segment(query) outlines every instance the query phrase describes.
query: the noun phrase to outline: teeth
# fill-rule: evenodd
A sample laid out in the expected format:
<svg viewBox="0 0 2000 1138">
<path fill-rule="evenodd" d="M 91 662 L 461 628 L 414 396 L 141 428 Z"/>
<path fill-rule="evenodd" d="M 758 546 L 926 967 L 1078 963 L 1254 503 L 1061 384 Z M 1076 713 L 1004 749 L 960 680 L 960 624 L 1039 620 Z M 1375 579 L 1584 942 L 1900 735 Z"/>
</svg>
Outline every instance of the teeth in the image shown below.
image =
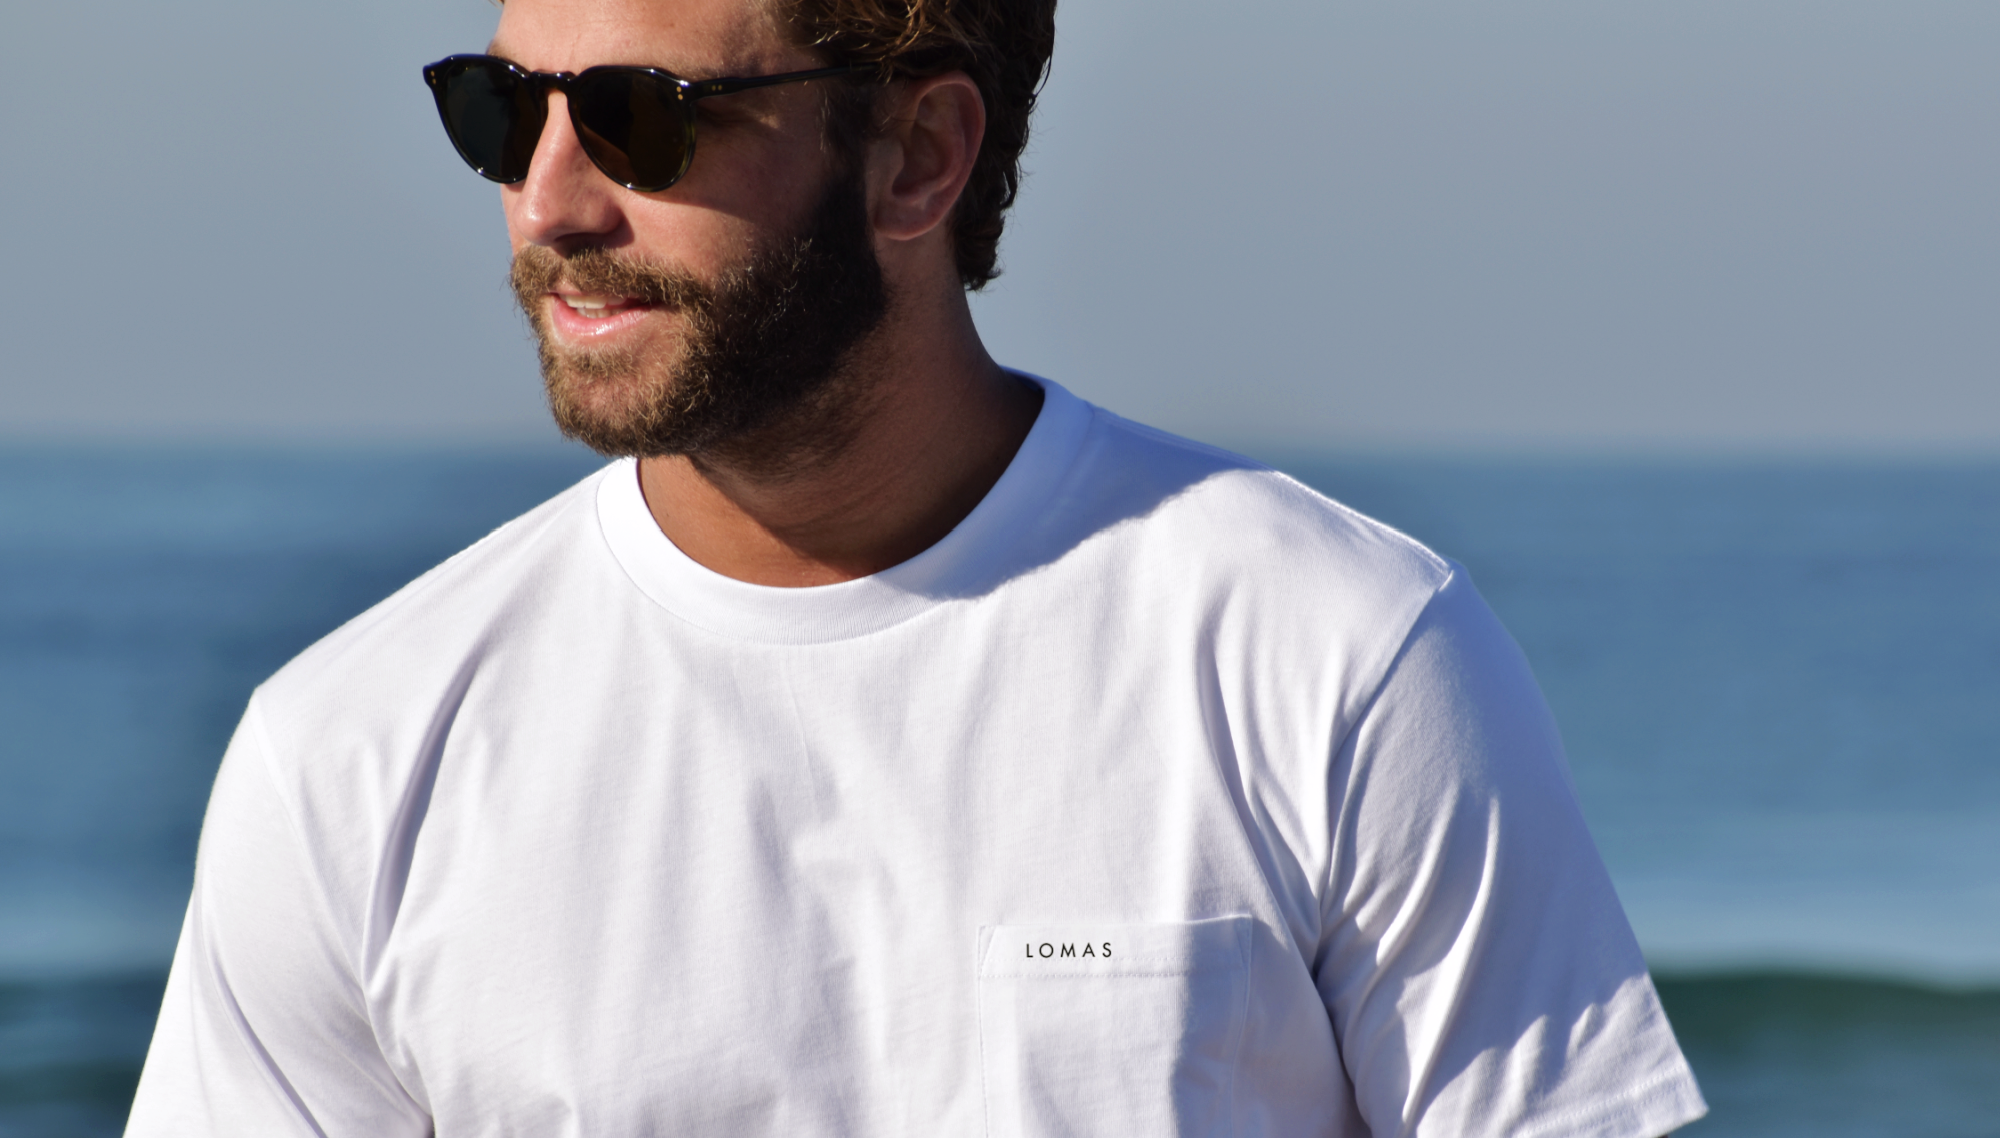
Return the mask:
<svg viewBox="0 0 2000 1138">
<path fill-rule="evenodd" d="M 580 315 L 590 318 L 601 318 L 611 315 L 611 309 L 624 307 L 627 302 L 624 298 L 587 295 L 562 295 L 561 299 Z"/>
</svg>

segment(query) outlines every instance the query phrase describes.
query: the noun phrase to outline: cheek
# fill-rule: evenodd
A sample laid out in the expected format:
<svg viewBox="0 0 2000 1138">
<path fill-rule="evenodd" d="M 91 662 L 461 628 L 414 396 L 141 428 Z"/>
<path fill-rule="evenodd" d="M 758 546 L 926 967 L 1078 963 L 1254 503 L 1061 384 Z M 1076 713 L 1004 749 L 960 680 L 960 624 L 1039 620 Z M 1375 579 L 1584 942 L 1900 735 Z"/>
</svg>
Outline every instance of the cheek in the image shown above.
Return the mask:
<svg viewBox="0 0 2000 1138">
<path fill-rule="evenodd" d="M 749 217 L 700 205 L 675 201 L 645 203 L 649 207 L 632 213 L 632 246 L 627 252 L 643 261 L 688 273 L 708 282 L 743 262 L 746 254 L 762 245 L 762 227 Z"/>
<path fill-rule="evenodd" d="M 829 156 L 822 145 L 816 116 L 802 130 L 792 129 L 783 134 L 717 134 L 700 138 L 689 174 L 663 196 L 660 206 L 683 205 L 712 215 L 701 223 L 687 222 L 686 235 L 693 240 L 697 231 L 736 242 L 731 253 L 739 257 L 749 243 L 765 245 L 774 237 L 797 233 L 820 196 L 829 174 Z M 677 222 L 661 218 L 661 233 Z"/>
</svg>

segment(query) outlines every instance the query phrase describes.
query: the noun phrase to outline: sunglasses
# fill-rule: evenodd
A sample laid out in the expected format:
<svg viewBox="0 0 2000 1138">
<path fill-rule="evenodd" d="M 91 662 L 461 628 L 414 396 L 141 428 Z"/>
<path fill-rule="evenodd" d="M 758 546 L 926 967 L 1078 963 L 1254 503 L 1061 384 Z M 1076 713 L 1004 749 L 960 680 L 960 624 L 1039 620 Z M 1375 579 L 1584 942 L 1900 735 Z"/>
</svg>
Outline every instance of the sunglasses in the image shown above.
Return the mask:
<svg viewBox="0 0 2000 1138">
<path fill-rule="evenodd" d="M 523 181 L 547 118 L 547 92 L 552 89 L 565 94 L 571 123 L 585 153 L 599 170 L 622 186 L 643 193 L 669 188 L 688 171 L 696 145 L 695 104 L 701 99 L 765 87 L 857 73 L 870 69 L 859 64 L 755 77 L 687 81 L 661 69 L 633 66 L 595 66 L 578 73 L 532 72 L 502 58 L 477 54 L 453 55 L 422 69 L 446 130 L 458 153 L 473 170 L 491 181 L 509 185 Z"/>
</svg>

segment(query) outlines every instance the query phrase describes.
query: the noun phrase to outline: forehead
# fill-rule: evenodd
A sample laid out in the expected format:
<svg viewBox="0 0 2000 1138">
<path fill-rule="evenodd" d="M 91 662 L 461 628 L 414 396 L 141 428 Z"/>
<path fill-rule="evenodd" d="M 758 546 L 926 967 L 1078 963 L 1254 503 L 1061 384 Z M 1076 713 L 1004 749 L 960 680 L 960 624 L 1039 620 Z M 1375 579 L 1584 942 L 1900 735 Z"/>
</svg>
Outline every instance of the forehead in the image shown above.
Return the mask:
<svg viewBox="0 0 2000 1138">
<path fill-rule="evenodd" d="M 661 67 L 691 77 L 751 73 L 807 56 L 785 38 L 767 0 L 506 0 L 491 51 L 537 71 L 577 71 L 599 64 L 636 64 Z"/>
</svg>

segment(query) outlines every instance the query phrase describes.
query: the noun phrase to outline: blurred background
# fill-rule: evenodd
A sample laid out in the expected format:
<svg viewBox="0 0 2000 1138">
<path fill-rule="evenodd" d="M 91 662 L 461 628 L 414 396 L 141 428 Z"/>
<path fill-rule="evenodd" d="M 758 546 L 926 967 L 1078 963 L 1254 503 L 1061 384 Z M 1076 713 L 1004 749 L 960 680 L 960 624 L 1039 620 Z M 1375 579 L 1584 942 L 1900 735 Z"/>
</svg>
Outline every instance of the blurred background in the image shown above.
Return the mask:
<svg viewBox="0 0 2000 1138">
<path fill-rule="evenodd" d="M 1223 8 L 1177 0 L 1063 0 L 1057 53 L 997 282 L 974 305 L 994 354 L 1133 418 L 1246 450 L 1462 561 L 1526 649 L 1562 723 L 1585 808 L 1714 1112 L 1693 1135 L 2000 1135 L 2000 534 L 2000 7 L 1989 2 L 1813 0 L 1262 0 Z M 208 781 L 250 688 L 292 654 L 439 560 L 597 465 L 547 427 L 526 332 L 510 306 L 497 192 L 458 163 L 435 120 L 419 65 L 487 42 L 497 11 L 483 0 L 76 2 L 0 6 L 0 59 L 14 92 L 0 126 L 7 273 L 0 274 L 0 1051 L 0 1137 L 117 1134 L 138 1072 L 184 904 Z"/>
</svg>

